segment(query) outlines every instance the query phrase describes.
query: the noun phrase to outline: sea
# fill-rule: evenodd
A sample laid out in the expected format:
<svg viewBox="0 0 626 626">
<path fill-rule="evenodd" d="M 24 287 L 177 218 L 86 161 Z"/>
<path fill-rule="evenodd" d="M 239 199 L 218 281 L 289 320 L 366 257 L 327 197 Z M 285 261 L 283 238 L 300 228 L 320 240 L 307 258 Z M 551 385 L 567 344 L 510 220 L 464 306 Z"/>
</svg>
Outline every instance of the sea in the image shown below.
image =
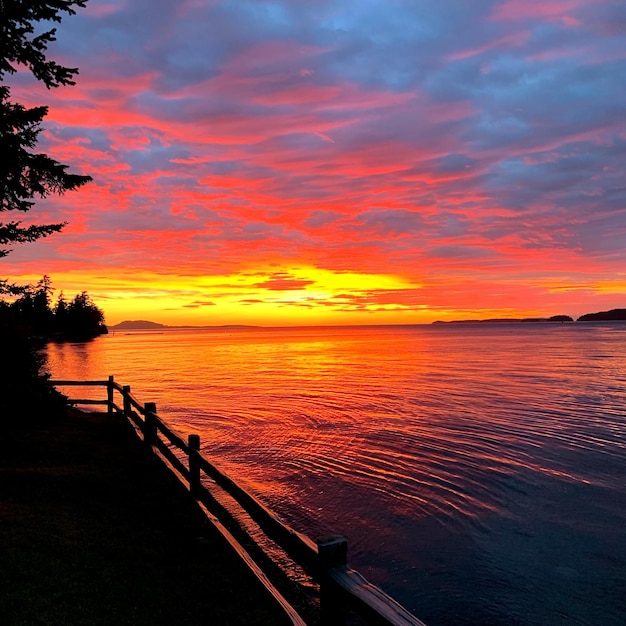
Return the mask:
<svg viewBox="0 0 626 626">
<path fill-rule="evenodd" d="M 536 322 L 333 327 L 169 329 L 154 331 L 117 331 L 85 343 L 50 343 L 45 350 L 48 371 L 57 379 L 102 380 L 112 375 L 141 402 L 156 402 L 159 415 L 178 432 L 200 434 L 202 453 L 296 529 L 313 538 L 331 533 L 348 537 L 350 564 L 430 626 L 501 625 L 566 625 L 623 626 L 626 622 L 626 323 L 542 323 Z"/>
</svg>

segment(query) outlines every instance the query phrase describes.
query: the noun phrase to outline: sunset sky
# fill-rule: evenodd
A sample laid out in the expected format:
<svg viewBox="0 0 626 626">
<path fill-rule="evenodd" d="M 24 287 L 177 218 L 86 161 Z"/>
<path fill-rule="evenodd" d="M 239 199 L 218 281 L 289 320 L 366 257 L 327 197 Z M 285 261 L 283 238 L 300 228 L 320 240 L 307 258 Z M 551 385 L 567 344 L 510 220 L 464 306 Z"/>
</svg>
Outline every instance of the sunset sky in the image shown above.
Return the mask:
<svg viewBox="0 0 626 626">
<path fill-rule="evenodd" d="M 47 91 L 25 72 L 8 78 L 13 99 L 27 105 L 50 105 L 39 149 L 95 180 L 77 192 L 39 202 L 24 222 L 68 221 L 63 233 L 18 248 L 0 262 L 0 277 L 36 281 L 45 273 L 68 298 L 86 289 L 112 325 L 126 319 L 146 319 L 169 324 L 326 324 L 429 323 L 438 319 L 571 315 L 626 306 L 626 2 L 615 0 L 90 0 L 86 8 L 63 20 L 50 56 L 80 71 L 76 86 Z"/>
</svg>

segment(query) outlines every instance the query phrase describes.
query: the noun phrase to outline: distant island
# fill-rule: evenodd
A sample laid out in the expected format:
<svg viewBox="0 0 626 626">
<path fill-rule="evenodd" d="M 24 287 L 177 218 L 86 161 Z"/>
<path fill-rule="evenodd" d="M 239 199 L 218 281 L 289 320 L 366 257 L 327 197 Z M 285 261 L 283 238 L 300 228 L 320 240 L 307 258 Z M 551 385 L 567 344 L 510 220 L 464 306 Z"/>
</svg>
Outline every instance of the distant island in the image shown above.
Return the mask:
<svg viewBox="0 0 626 626">
<path fill-rule="evenodd" d="M 186 329 L 235 329 L 258 328 L 258 326 L 250 325 L 219 325 L 197 326 L 186 325 L 178 326 L 167 325 L 146 320 L 126 320 L 112 326 L 108 326 L 108 330 L 113 332 L 118 331 L 143 330 L 163 330 Z"/>
<path fill-rule="evenodd" d="M 460 320 L 445 321 L 439 320 L 432 323 L 435 324 L 471 324 L 476 323 L 495 324 L 518 323 L 543 323 L 547 322 L 554 323 L 574 322 L 572 317 L 565 315 L 556 315 L 548 318 L 494 318 L 482 319 Z"/>
<path fill-rule="evenodd" d="M 217 325 L 195 326 L 188 325 L 176 326 L 163 324 L 146 320 L 126 320 L 107 328 L 110 332 L 123 331 L 135 331 L 189 329 L 213 329 L 217 330 L 262 328 L 261 326 L 253 325 Z M 451 324 L 479 324 L 544 323 L 574 323 L 574 319 L 568 315 L 556 315 L 546 318 L 497 318 L 445 321 L 440 319 L 432 323 L 436 325 Z M 575 322 L 614 321 L 626 321 L 626 309 L 613 309 L 608 311 L 585 314 L 578 318 Z"/>
<path fill-rule="evenodd" d="M 169 328 L 168 326 L 158 323 L 145 320 L 127 320 L 109 327 L 109 331 L 126 330 L 152 330 Z"/>
<path fill-rule="evenodd" d="M 578 318 L 578 322 L 593 321 L 626 321 L 626 309 L 614 309 L 602 312 L 586 314 Z"/>
<path fill-rule="evenodd" d="M 573 318 L 567 315 L 557 315 L 547 318 L 495 318 L 483 319 L 461 320 L 443 321 L 439 320 L 432 323 L 434 324 L 461 324 L 484 323 L 488 324 L 525 323 L 563 323 L 574 322 Z M 612 310 L 586 314 L 579 317 L 576 322 L 602 321 L 626 321 L 626 309 L 612 309 Z"/>
</svg>

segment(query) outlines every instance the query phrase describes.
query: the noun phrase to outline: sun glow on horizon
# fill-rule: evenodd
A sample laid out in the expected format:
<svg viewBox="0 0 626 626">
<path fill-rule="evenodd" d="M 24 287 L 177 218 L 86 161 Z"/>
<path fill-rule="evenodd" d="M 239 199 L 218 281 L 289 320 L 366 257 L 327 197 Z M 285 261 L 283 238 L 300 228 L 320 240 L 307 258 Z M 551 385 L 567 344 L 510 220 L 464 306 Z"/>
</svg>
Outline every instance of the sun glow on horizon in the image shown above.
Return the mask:
<svg viewBox="0 0 626 626">
<path fill-rule="evenodd" d="M 117 269 L 113 271 L 97 268 L 58 272 L 51 276 L 54 291 L 53 303 L 62 291 L 66 299 L 85 290 L 104 312 L 107 325 L 114 325 L 126 320 L 143 319 L 170 325 L 210 325 L 243 324 L 270 326 L 304 325 L 428 324 L 436 321 L 547 317 L 558 314 L 577 315 L 593 311 L 582 309 L 573 312 L 566 304 L 556 310 L 532 306 L 531 301 L 537 299 L 536 290 L 528 291 L 524 286 L 494 283 L 485 290 L 470 282 L 433 285 L 426 281 L 417 282 L 409 278 L 389 274 L 331 270 L 309 266 L 279 266 L 270 264 L 256 268 L 248 268 L 229 274 L 198 275 Z M 567 286 L 551 282 L 544 284 L 545 293 L 561 294 L 565 303 L 574 302 L 580 293 L 612 294 L 621 292 L 621 282 L 599 280 L 593 283 Z M 41 275 L 27 274 L 12 278 L 18 283 L 36 284 Z M 466 306 L 470 298 L 473 306 Z"/>
<path fill-rule="evenodd" d="M 229 275 L 192 275 L 123 271 L 115 273 L 101 270 L 62 272 L 52 277 L 56 298 L 61 291 L 67 297 L 84 290 L 104 310 L 107 323 L 112 325 L 128 319 L 146 319 L 170 325 L 198 324 L 205 325 L 236 323 L 266 324 L 333 323 L 401 323 L 416 322 L 415 314 L 426 306 L 413 303 L 414 296 L 422 286 L 400 277 L 383 274 L 365 274 L 353 272 L 340 272 L 305 266 L 283 268 L 269 267 L 245 270 Z M 17 278 L 24 282 L 35 283 L 41 276 L 25 275 Z M 408 293 L 413 296 L 407 301 Z M 368 314 L 376 313 L 375 318 Z"/>
</svg>

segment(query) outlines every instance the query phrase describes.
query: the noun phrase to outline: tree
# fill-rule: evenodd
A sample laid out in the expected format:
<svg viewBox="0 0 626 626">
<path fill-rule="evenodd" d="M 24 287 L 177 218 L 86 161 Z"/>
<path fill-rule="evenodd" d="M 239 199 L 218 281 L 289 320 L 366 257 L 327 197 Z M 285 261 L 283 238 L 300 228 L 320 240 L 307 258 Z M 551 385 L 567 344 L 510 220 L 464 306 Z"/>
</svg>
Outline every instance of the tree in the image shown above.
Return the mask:
<svg viewBox="0 0 626 626">
<path fill-rule="evenodd" d="M 53 289 L 49 276 L 45 275 L 37 284 L 33 292 L 32 298 L 33 304 L 34 324 L 37 329 L 38 336 L 46 336 L 52 331 L 54 322 L 54 316 L 50 306 Z"/>
<path fill-rule="evenodd" d="M 53 311 L 55 322 L 55 329 L 63 329 L 68 327 L 68 305 L 65 299 L 64 293 L 61 291 L 58 297 L 55 305 Z"/>
<path fill-rule="evenodd" d="M 89 176 L 68 173 L 68 166 L 60 163 L 44 154 L 32 152 L 42 128 L 41 123 L 48 111 L 46 106 L 28 108 L 10 101 L 10 88 L 3 84 L 0 88 L 0 152 L 2 156 L 0 164 L 0 212 L 11 211 L 27 212 L 33 207 L 35 197 L 44 198 L 53 193 L 61 194 L 79 187 L 93 179 Z M 73 79 L 79 69 L 66 67 L 46 58 L 47 45 L 56 39 L 56 28 L 36 35 L 34 23 L 62 21 L 60 13 L 75 14 L 73 7 L 84 7 L 87 0 L 52 0 L 46 1 L 0 0 L 0 82 L 4 82 L 6 74 L 14 74 L 19 66 L 25 67 L 48 88 L 76 84 Z M 23 226 L 20 220 L 0 222 L 0 259 L 11 251 L 5 246 L 33 241 L 61 230 L 66 223 Z M 0 280 L 0 292 L 19 293 L 20 288 Z"/>
<path fill-rule="evenodd" d="M 26 68 L 49 89 L 73 84 L 77 69 L 65 67 L 46 57 L 47 46 L 56 39 L 56 28 L 46 29 L 48 24 L 61 21 L 61 14 L 75 14 L 74 7 L 84 7 L 87 0 L 0 0 L 0 212 L 10 211 L 27 212 L 33 207 L 36 198 L 44 198 L 53 193 L 61 194 L 85 185 L 92 177 L 68 173 L 68 167 L 43 154 L 33 152 L 48 108 L 44 106 L 28 108 L 11 101 L 10 88 L 4 84 L 6 75 L 15 73 L 19 67 Z M 10 417 L 15 411 L 27 416 L 48 415 L 64 412 L 65 399 L 49 383 L 49 375 L 41 372 L 42 363 L 29 337 L 21 332 L 12 319 L 15 313 L 12 306 L 0 301 L 0 341 L 3 357 L 0 361 L 6 371 L 0 378 L 0 420 Z M 19 219 L 0 221 L 0 259 L 8 254 L 11 245 L 34 241 L 61 230 L 65 224 L 24 225 Z M 24 295 L 27 299 L 22 303 L 32 316 L 39 309 L 49 311 L 49 282 L 40 283 L 34 293 L 27 287 L 18 286 L 0 278 L 0 294 Z"/>
<path fill-rule="evenodd" d="M 44 198 L 52 193 L 62 194 L 66 191 L 72 190 L 90 181 L 91 177 L 67 173 L 68 165 L 63 165 L 44 154 L 29 152 L 35 146 L 38 136 L 42 129 L 40 124 L 47 112 L 47 107 L 36 107 L 28 109 L 8 100 L 9 88 L 2 85 L 0 89 L 0 147 L 3 157 L 0 166 L 0 211 L 29 211 L 34 204 L 33 198 L 37 196 Z M 20 221 L 0 222 L 0 258 L 6 256 L 11 250 L 4 247 L 8 244 L 16 244 L 33 241 L 59 231 L 64 227 L 65 223 L 22 226 Z"/>
<path fill-rule="evenodd" d="M 46 22 L 60 22 L 62 18 L 60 13 L 65 12 L 70 15 L 75 14 L 73 7 L 85 7 L 87 0 L 50 0 L 46 1 L 34 0 L 0 0 L 1 33 L 0 54 L 0 79 L 6 73 L 16 73 L 16 65 L 26 66 L 37 79 L 43 82 L 48 88 L 75 84 L 73 78 L 78 72 L 78 68 L 67 68 L 47 59 L 45 54 L 48 44 L 56 40 L 56 29 L 51 29 L 36 36 L 33 23 Z"/>
<path fill-rule="evenodd" d="M 82 293 L 76 295 L 67 308 L 67 324 L 66 335 L 80 339 L 88 339 L 107 332 L 104 322 L 104 315 L 102 311 L 91 299 L 87 292 L 83 291 Z"/>
<path fill-rule="evenodd" d="M 11 303 L 0 301 L 0 324 L 10 325 L 29 336 L 39 339 L 52 339 L 60 341 L 69 339 L 76 340 L 86 340 L 108 333 L 103 312 L 93 301 L 86 291 L 79 293 L 68 303 L 61 292 L 54 307 L 51 305 L 53 290 L 51 279 L 44 275 L 35 287 L 30 287 Z"/>
</svg>

